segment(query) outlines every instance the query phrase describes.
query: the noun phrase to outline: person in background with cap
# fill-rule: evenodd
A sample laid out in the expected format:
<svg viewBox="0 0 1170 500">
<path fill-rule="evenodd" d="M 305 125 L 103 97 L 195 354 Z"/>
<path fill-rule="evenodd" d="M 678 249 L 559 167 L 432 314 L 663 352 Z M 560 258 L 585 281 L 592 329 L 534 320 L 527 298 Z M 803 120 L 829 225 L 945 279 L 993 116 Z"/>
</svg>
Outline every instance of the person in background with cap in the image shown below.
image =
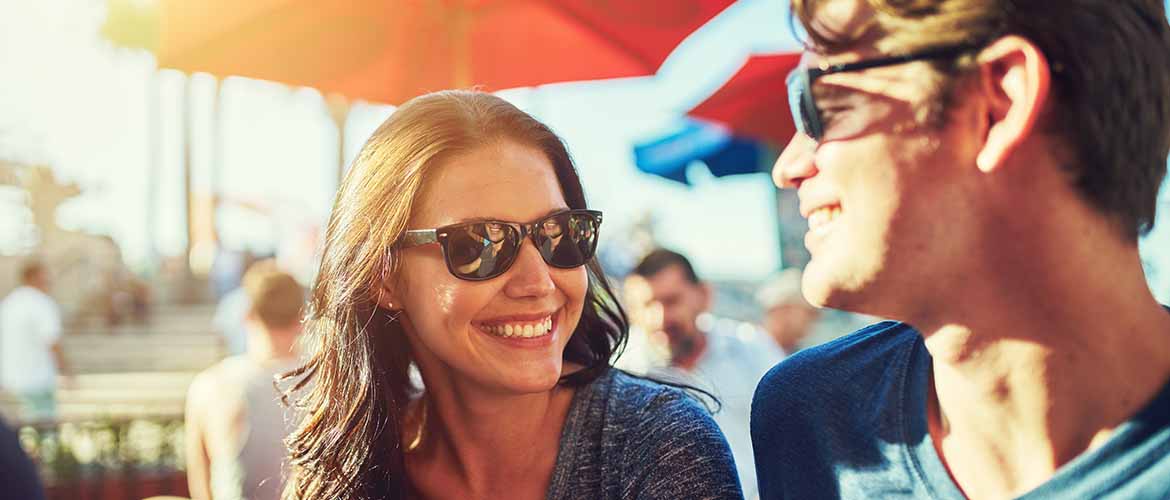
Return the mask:
<svg viewBox="0 0 1170 500">
<path fill-rule="evenodd" d="M 794 353 L 802 347 L 802 343 L 810 336 L 817 321 L 821 316 L 820 312 L 806 301 L 801 292 L 801 270 L 794 268 L 789 268 L 778 273 L 767 281 L 756 294 L 756 298 L 763 310 L 762 326 L 786 357 Z"/>
</svg>

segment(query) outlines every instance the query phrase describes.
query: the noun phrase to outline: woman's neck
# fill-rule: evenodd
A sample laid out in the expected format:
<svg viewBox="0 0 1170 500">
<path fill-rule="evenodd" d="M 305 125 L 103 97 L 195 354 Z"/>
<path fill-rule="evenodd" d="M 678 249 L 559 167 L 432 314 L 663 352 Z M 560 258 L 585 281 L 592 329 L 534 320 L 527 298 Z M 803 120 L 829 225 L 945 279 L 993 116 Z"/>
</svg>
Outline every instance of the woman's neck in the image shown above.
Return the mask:
<svg viewBox="0 0 1170 500">
<path fill-rule="evenodd" d="M 444 497 L 454 494 L 478 497 L 521 497 L 546 491 L 555 465 L 561 434 L 575 390 L 559 385 L 546 392 L 521 395 L 506 395 L 468 388 L 457 389 L 429 384 L 427 393 L 411 405 L 404 436 L 404 445 L 419 437 L 418 447 L 407 455 L 407 465 L 413 481 L 422 491 L 443 492 Z M 506 487 L 509 491 L 496 491 Z"/>
</svg>

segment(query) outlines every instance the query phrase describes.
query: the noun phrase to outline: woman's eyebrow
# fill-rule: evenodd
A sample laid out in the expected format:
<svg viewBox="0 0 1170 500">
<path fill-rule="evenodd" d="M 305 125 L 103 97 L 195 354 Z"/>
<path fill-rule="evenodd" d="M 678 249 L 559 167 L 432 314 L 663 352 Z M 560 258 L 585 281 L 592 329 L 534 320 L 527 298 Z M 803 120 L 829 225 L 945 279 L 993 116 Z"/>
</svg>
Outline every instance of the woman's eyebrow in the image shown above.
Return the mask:
<svg viewBox="0 0 1170 500">
<path fill-rule="evenodd" d="M 490 217 L 480 216 L 478 217 L 471 217 L 460 219 L 445 225 L 449 225 L 465 223 L 486 222 L 499 222 L 518 223 L 518 221 L 511 221 L 497 217 Z M 570 210 L 568 207 L 559 207 L 550 210 L 530 221 L 524 222 L 525 223 L 532 223 L 557 213 Z"/>
<path fill-rule="evenodd" d="M 561 207 L 557 208 L 553 208 L 541 216 L 530 222 L 534 222 L 537 220 L 543 219 L 557 213 L 567 211 L 571 209 L 568 207 Z"/>
</svg>

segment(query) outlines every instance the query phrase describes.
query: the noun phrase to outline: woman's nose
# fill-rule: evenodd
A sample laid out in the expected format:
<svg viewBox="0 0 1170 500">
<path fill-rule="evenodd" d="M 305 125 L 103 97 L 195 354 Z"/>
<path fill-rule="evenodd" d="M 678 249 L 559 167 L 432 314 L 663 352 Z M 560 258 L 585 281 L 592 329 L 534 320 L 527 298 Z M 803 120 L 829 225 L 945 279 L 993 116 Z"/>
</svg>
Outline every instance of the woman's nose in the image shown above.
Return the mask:
<svg viewBox="0 0 1170 500">
<path fill-rule="evenodd" d="M 531 240 L 526 238 L 521 247 L 514 263 L 508 275 L 508 282 L 505 288 L 505 293 L 511 298 L 541 297 L 552 293 L 555 289 L 555 285 L 551 277 L 550 269 Z"/>
</svg>

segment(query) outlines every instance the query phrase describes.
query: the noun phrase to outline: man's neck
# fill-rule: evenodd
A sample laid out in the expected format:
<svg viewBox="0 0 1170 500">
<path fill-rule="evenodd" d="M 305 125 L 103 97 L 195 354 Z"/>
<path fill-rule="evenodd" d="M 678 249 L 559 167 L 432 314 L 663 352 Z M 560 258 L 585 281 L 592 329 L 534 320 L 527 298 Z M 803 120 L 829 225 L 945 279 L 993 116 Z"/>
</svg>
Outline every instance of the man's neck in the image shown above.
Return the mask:
<svg viewBox="0 0 1170 500">
<path fill-rule="evenodd" d="M 297 349 L 296 344 L 297 330 L 284 330 L 249 331 L 247 354 L 248 358 L 258 363 L 275 362 L 292 360 L 297 358 Z"/>
<path fill-rule="evenodd" d="M 923 333 L 933 360 L 932 390 L 928 395 L 928 420 L 933 441 L 959 486 L 972 498 L 1017 496 L 1048 480 L 1059 466 L 1106 441 L 1116 427 L 1135 414 L 1162 389 L 1170 375 L 1170 315 L 1151 297 L 1135 253 L 1132 265 L 1102 266 L 1107 276 L 1087 276 L 1040 265 L 1046 276 L 1002 273 L 1011 279 L 997 284 L 981 283 L 965 287 L 963 305 L 915 324 Z"/>
</svg>

